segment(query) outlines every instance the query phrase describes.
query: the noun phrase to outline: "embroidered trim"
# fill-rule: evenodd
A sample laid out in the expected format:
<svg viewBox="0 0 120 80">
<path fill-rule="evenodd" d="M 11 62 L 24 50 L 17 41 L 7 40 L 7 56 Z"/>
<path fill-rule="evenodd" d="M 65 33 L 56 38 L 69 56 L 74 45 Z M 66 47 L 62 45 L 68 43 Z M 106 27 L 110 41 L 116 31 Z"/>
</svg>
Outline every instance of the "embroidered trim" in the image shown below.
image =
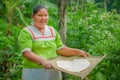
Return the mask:
<svg viewBox="0 0 120 80">
<path fill-rule="evenodd" d="M 49 27 L 49 28 L 51 35 L 49 36 L 35 36 L 34 31 L 33 33 L 32 29 L 30 29 L 29 27 L 27 28 L 32 35 L 32 36 L 34 40 L 40 38 L 50 38 L 54 37 L 53 32 L 53 31 L 52 27 Z"/>
<path fill-rule="evenodd" d="M 49 27 L 51 32 L 52 38 L 53 36 L 53 32 L 52 27 Z"/>
</svg>

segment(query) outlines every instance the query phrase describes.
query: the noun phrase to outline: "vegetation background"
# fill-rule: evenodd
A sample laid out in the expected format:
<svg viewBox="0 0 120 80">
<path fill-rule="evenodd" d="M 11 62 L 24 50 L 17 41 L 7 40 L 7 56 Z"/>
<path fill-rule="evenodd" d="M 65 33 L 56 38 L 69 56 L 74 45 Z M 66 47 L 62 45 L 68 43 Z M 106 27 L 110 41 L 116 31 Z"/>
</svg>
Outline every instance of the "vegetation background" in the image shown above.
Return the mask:
<svg viewBox="0 0 120 80">
<path fill-rule="evenodd" d="M 66 10 L 67 10 L 67 33 L 66 46 L 78 48 L 86 51 L 90 53 L 91 55 L 96 56 L 100 56 L 106 54 L 107 56 L 89 75 L 87 78 L 90 80 L 119 80 L 120 78 L 120 72 L 119 74 L 120 68 L 120 13 L 120 0 L 67 0 Z M 19 46 L 17 42 L 17 38 L 21 29 L 33 23 L 31 17 L 32 7 L 37 4 L 42 4 L 46 6 L 48 8 L 50 17 L 49 20 L 48 24 L 54 27 L 59 31 L 58 4 L 57 0 L 0 0 L 0 80 L 21 80 L 21 75 L 22 67 L 21 63 L 22 59 L 22 56 L 19 50 Z M 65 80 L 80 80 L 80 78 L 74 76 L 69 74 L 66 74 Z"/>
</svg>

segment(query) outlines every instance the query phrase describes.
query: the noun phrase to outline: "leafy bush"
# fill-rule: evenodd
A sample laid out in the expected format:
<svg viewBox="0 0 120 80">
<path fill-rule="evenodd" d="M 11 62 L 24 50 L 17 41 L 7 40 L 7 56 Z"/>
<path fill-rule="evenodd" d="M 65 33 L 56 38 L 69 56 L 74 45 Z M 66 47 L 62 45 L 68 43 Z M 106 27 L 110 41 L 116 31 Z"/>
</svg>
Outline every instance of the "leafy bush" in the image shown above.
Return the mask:
<svg viewBox="0 0 120 80">
<path fill-rule="evenodd" d="M 75 6 L 76 4 L 72 7 L 68 6 L 67 11 L 67 39 L 66 44 L 70 47 L 75 47 L 86 51 L 90 53 L 91 55 L 96 56 L 101 56 L 107 53 L 107 57 L 92 71 L 88 77 L 91 80 L 118 80 L 120 77 L 119 69 L 120 67 L 120 41 L 120 22 L 119 24 L 120 19 L 120 15 L 116 13 L 115 9 L 111 12 L 106 12 L 102 9 L 97 8 L 95 4 L 90 5 L 92 4 L 86 3 L 88 4 L 84 4 L 84 8 L 82 5 L 77 5 L 77 9 Z M 55 27 L 58 31 L 58 21 L 57 8 L 56 4 L 53 4 L 49 2 L 41 0 L 24 0 L 26 1 L 21 1 L 16 8 L 12 8 L 14 11 L 14 16 L 10 18 L 12 19 L 11 25 L 8 24 L 5 15 L 1 12 L 4 17 L 3 16 L 1 20 L 0 18 L 0 46 L 1 44 L 0 51 L 0 79 L 7 80 L 20 80 L 21 76 L 22 67 L 21 66 L 21 54 L 19 50 L 19 47 L 17 43 L 17 38 L 19 33 L 21 29 L 27 25 L 32 23 L 31 17 L 31 13 L 33 5 L 41 3 L 46 5 L 48 8 L 50 17 L 49 20 L 48 24 Z M 66 76 L 66 80 L 80 80 L 80 78 L 67 74 Z M 6 35 L 6 32 L 9 25 L 10 27 L 9 31 L 9 35 Z M 0 5 L 5 7 L 5 4 Z M 3 7 L 0 8 L 5 11 Z M 8 70 L 6 74 L 6 69 Z"/>
<path fill-rule="evenodd" d="M 110 12 L 103 12 L 105 11 L 96 8 L 96 10 L 91 10 L 86 14 L 85 14 L 79 10 L 77 10 L 77 12 L 73 14 L 68 14 L 68 23 L 67 40 L 67 45 L 71 47 L 74 47 L 79 48 L 88 52 L 92 55 L 95 56 L 101 56 L 105 54 L 107 54 L 107 56 L 92 72 L 89 76 L 89 79 L 92 80 L 118 80 L 116 79 L 120 78 L 120 74 L 116 73 L 120 70 L 119 68 L 120 64 L 119 62 L 120 56 L 119 57 L 120 44 L 119 39 L 120 41 L 120 22 L 119 24 L 120 19 L 120 15 L 115 12 L 116 11 Z M 102 12 L 100 11 L 104 11 Z"/>
<path fill-rule="evenodd" d="M 18 34 L 20 31 L 20 29 L 12 25 L 12 28 L 11 28 L 9 33 L 12 35 L 6 35 L 7 26 L 8 26 L 6 22 L 3 21 L 5 20 L 0 19 L 0 25 L 1 23 L 0 28 L 1 31 L 0 36 L 1 36 L 0 39 L 0 46 L 1 44 L 0 49 L 0 79 L 5 80 L 11 79 L 14 80 L 18 79 L 18 77 L 20 78 L 21 76 L 17 74 L 21 74 L 21 54 L 18 47 L 17 38 Z"/>
</svg>

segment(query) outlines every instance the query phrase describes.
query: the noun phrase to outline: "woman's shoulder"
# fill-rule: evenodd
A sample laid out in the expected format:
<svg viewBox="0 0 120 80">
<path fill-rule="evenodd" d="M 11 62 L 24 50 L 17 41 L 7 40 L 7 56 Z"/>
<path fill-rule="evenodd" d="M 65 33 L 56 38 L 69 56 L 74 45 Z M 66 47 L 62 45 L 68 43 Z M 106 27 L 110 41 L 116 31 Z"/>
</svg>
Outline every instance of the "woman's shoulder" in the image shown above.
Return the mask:
<svg viewBox="0 0 120 80">
<path fill-rule="evenodd" d="M 31 28 L 31 26 L 29 26 L 22 28 L 22 29 L 20 33 L 23 34 L 30 34 L 29 28 Z"/>
<path fill-rule="evenodd" d="M 27 26 L 22 29 L 23 30 L 29 30 L 27 29 L 34 27 L 32 26 Z"/>
</svg>

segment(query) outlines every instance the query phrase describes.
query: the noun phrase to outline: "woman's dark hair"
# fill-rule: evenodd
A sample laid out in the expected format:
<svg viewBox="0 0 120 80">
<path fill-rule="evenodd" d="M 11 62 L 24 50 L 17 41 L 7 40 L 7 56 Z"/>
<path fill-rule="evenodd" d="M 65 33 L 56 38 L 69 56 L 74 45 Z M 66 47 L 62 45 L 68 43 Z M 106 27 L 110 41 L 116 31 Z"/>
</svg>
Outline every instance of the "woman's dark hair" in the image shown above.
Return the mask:
<svg viewBox="0 0 120 80">
<path fill-rule="evenodd" d="M 39 5 L 34 6 L 33 9 L 33 13 L 31 14 L 35 15 L 40 9 L 44 9 L 49 10 L 44 6 L 39 4 Z"/>
</svg>

